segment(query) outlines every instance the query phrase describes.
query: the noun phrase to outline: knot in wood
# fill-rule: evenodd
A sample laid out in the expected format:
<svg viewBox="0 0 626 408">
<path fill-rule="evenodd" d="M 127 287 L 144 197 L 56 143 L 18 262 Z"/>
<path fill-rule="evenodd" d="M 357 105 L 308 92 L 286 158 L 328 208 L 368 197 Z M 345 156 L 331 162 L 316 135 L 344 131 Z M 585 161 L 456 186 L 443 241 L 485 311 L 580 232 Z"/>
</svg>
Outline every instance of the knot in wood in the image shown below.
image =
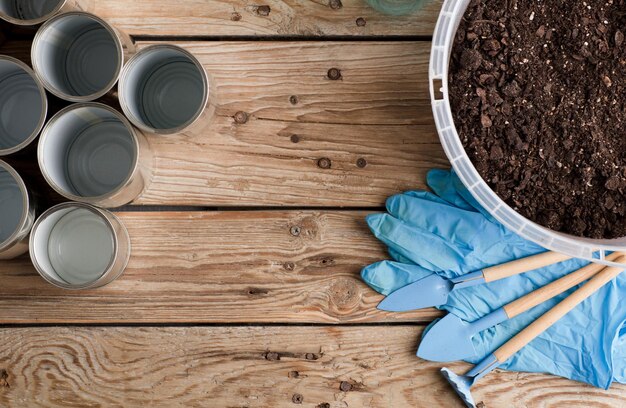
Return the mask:
<svg viewBox="0 0 626 408">
<path fill-rule="evenodd" d="M 341 9 L 343 5 L 342 4 L 341 0 L 330 0 L 329 4 L 330 8 L 334 10 Z"/>
<path fill-rule="evenodd" d="M 357 285 L 353 279 L 343 278 L 339 278 L 332 283 L 329 289 L 329 293 L 331 297 L 331 302 L 337 306 L 341 310 L 349 310 L 358 306 L 359 300 L 359 293 Z"/>
<path fill-rule="evenodd" d="M 330 404 L 325 402 L 326 403 L 322 403 L 316 406 L 318 407 L 315 408 L 330 408 Z"/>
<path fill-rule="evenodd" d="M 9 388 L 10 388 L 10 386 L 8 380 L 9 376 L 8 372 L 4 369 L 0 369 L 0 387 Z"/>
<path fill-rule="evenodd" d="M 319 158 L 317 165 L 319 165 L 317 166 L 323 169 L 330 169 L 332 165 L 331 159 L 323 157 L 325 158 Z"/>
<path fill-rule="evenodd" d="M 234 119 L 237 124 L 244 124 L 248 121 L 248 117 L 249 118 L 247 113 L 242 111 L 235 112 Z"/>
<path fill-rule="evenodd" d="M 242 15 L 241 14 L 237 12 L 233 12 L 231 15 L 231 21 L 240 21 L 242 19 Z"/>
<path fill-rule="evenodd" d="M 300 394 L 297 393 L 292 396 L 292 402 L 295 404 L 302 404 L 303 402 L 303 396 Z"/>
<path fill-rule="evenodd" d="M 300 139 L 300 137 L 298 135 L 294 134 L 290 137 L 291 142 L 295 143 L 299 143 Z"/>
<path fill-rule="evenodd" d="M 331 68 L 330 70 L 329 68 L 327 75 L 330 80 L 338 80 L 342 78 L 342 74 L 340 70 L 337 68 Z"/>
</svg>

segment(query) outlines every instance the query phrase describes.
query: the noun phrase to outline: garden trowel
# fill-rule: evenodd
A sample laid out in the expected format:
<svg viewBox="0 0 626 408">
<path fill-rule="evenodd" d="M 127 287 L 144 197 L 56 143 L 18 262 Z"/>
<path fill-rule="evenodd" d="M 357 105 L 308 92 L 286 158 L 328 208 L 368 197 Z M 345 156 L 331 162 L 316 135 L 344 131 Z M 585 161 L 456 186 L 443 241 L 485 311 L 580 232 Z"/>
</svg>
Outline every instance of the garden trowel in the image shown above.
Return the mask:
<svg viewBox="0 0 626 408">
<path fill-rule="evenodd" d="M 434 273 L 426 277 L 397 290 L 386 297 L 377 307 L 381 310 L 395 312 L 401 312 L 442 305 L 446 303 L 449 295 L 454 290 L 494 281 L 537 269 L 567 260 L 572 257 L 554 252 L 545 252 L 540 254 L 520 259 L 467 274 L 451 279 L 447 279 Z"/>
</svg>

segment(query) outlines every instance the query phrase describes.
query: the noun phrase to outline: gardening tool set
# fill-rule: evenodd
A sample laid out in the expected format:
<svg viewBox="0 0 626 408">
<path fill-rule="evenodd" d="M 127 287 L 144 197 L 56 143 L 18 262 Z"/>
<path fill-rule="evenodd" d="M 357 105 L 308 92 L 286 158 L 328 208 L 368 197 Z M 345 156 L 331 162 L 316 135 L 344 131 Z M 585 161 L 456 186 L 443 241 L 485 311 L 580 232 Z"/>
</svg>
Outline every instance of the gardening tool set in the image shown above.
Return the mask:
<svg viewBox="0 0 626 408">
<path fill-rule="evenodd" d="M 447 362 L 465 359 L 476 356 L 476 351 L 472 339 L 475 334 L 513 318 L 554 297 L 588 280 L 588 282 L 532 323 L 463 375 L 458 375 L 446 367 L 441 372 L 468 407 L 476 407 L 470 391 L 471 386 L 478 380 L 499 366 L 583 301 L 620 274 L 624 268 L 592 263 L 565 276 L 508 304 L 473 322 L 467 322 L 451 313 L 431 326 L 424 335 L 418 348 L 417 355 L 426 360 L 441 362 Z M 552 252 L 546 252 L 537 255 L 513 261 L 448 280 L 435 274 L 430 275 L 391 293 L 379 304 L 379 309 L 387 311 L 407 311 L 445 304 L 449 293 L 454 290 L 483 284 L 554 264 L 571 258 L 568 256 Z M 626 262 L 626 254 L 615 252 L 606 256 L 606 261 L 619 262 Z"/>
<path fill-rule="evenodd" d="M 125 205 L 140 197 L 150 183 L 155 170 L 150 138 L 168 135 L 194 135 L 206 128 L 215 109 L 214 91 L 211 78 L 196 57 L 183 48 L 167 44 L 148 46 L 138 51 L 128 35 L 90 12 L 91 0 L 14 0 L 0 2 L 0 26 L 4 40 L 10 40 L 14 29 L 23 35 L 32 35 L 31 58 L 33 68 L 13 57 L 0 55 L 0 155 L 7 161 L 0 161 L 0 259 L 11 259 L 28 251 L 35 268 L 46 281 L 64 289 L 89 289 L 110 283 L 122 273 L 130 257 L 130 239 L 124 226 L 115 215 L 104 209 Z M 72 201 L 45 209 L 50 200 L 13 166 L 38 161 L 41 176 L 54 191 Z"/>
</svg>

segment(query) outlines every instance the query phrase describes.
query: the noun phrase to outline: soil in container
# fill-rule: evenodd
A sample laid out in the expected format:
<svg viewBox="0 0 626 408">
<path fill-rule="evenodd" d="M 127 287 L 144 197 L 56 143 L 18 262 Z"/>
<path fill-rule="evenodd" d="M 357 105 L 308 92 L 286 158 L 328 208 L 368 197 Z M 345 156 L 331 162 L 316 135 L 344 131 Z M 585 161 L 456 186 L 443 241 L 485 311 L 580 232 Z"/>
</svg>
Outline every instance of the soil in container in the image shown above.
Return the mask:
<svg viewBox="0 0 626 408">
<path fill-rule="evenodd" d="M 609 239 L 626 236 L 626 0 L 599 0 L 575 1 L 551 0 L 473 0 L 469 5 L 457 33 L 450 63 L 450 99 L 456 127 L 468 154 L 479 173 L 501 198 L 522 215 L 550 229 L 584 237 Z"/>
</svg>

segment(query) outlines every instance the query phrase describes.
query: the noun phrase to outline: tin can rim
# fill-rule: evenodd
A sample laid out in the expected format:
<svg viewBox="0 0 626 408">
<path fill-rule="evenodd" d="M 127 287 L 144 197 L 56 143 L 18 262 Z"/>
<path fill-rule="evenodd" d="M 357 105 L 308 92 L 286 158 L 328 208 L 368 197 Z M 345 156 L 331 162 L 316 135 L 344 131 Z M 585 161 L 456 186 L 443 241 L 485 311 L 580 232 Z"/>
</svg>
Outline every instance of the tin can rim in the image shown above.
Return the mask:
<svg viewBox="0 0 626 408">
<path fill-rule="evenodd" d="M 40 24 L 46 21 L 52 17 L 60 11 L 64 6 L 67 2 L 67 0 L 61 0 L 53 10 L 45 15 L 35 19 L 21 19 L 13 17 L 4 12 L 0 11 L 0 18 L 12 24 L 23 26 L 32 26 Z"/>
<path fill-rule="evenodd" d="M 23 141 L 15 146 L 4 149 L 0 149 L 0 156 L 6 156 L 17 152 L 29 146 L 37 137 L 45 126 L 48 109 L 48 101 L 45 88 L 42 82 L 36 73 L 25 63 L 15 58 L 5 55 L 0 55 L 0 60 L 4 60 L 12 63 L 16 65 L 30 76 L 35 82 L 39 91 L 42 105 L 42 111 L 37 126 L 29 136 Z"/>
<path fill-rule="evenodd" d="M 87 203 L 75 202 L 65 202 L 54 206 L 42 213 L 35 222 L 33 226 L 29 241 L 29 254 L 34 267 L 42 278 L 52 285 L 65 289 L 77 290 L 93 288 L 101 286 L 103 281 L 110 278 L 110 274 L 119 255 L 119 239 L 115 231 L 115 226 L 108 217 L 111 217 L 119 222 L 125 235 L 128 239 L 128 232 L 119 219 L 115 214 Z M 112 234 L 113 246 L 113 250 L 107 267 L 100 277 L 93 281 L 78 285 L 74 284 L 64 283 L 51 278 L 38 261 L 35 254 L 35 239 L 36 231 L 42 223 L 51 215 L 57 212 L 69 208 L 80 209 L 85 209 L 99 216 L 106 224 Z M 128 261 L 126 261 L 115 278 L 117 278 L 125 269 Z"/>
<path fill-rule="evenodd" d="M 7 250 L 27 235 L 21 236 L 23 234 L 25 225 L 28 221 L 29 209 L 31 201 L 27 187 L 22 178 L 14 168 L 4 161 L 0 159 L 0 167 L 8 172 L 14 179 L 18 185 L 22 194 L 22 203 L 23 207 L 22 212 L 18 226 L 6 240 L 0 242 L 0 252 Z"/>
<path fill-rule="evenodd" d="M 108 93 L 115 85 L 119 79 L 121 73 L 124 66 L 124 53 L 122 40 L 116 29 L 103 19 L 91 13 L 80 11 L 69 12 L 58 14 L 47 20 L 37 31 L 33 40 L 31 50 L 31 59 L 34 71 L 47 90 L 54 95 L 62 99 L 72 102 L 85 102 L 92 101 L 101 97 Z M 67 94 L 57 89 L 41 73 L 41 68 L 38 61 L 37 56 L 41 41 L 41 38 L 49 28 L 53 24 L 59 20 L 69 17 L 75 16 L 86 17 L 96 21 L 109 32 L 114 40 L 117 52 L 118 62 L 114 76 L 108 84 L 100 90 L 89 95 L 78 96 Z"/>
<path fill-rule="evenodd" d="M 167 135 L 179 133 L 197 122 L 201 118 L 203 113 L 207 108 L 210 98 L 210 93 L 216 91 L 210 88 L 210 84 L 207 72 L 204 67 L 194 54 L 182 47 L 172 44 L 153 44 L 141 49 L 134 55 L 129 60 L 125 65 L 120 76 L 118 87 L 119 87 L 118 97 L 120 105 L 124 113 L 135 126 L 140 129 L 147 132 L 156 134 Z M 201 75 L 203 86 L 203 99 L 199 107 L 192 117 L 186 122 L 176 127 L 168 129 L 158 129 L 146 125 L 141 121 L 137 120 L 131 111 L 126 100 L 125 91 L 127 78 L 130 72 L 139 60 L 146 54 L 159 49 L 173 49 L 184 54 L 198 69 Z"/>
<path fill-rule="evenodd" d="M 137 131 L 126 117 L 121 113 L 115 109 L 107 105 L 97 102 L 84 102 L 70 105 L 57 112 L 48 122 L 41 133 L 37 154 L 38 162 L 39 167 L 47 183 L 58 193 L 69 200 L 91 204 L 95 204 L 102 201 L 115 196 L 126 187 L 136 174 L 139 165 L 140 145 L 138 138 Z M 121 121 L 131 134 L 135 150 L 132 167 L 125 179 L 118 187 L 107 193 L 99 196 L 87 197 L 82 197 L 65 191 L 56 183 L 52 179 L 49 175 L 43 161 L 43 150 L 45 142 L 51 127 L 63 116 L 68 113 L 78 109 L 89 107 L 107 110 L 115 115 Z"/>
</svg>

